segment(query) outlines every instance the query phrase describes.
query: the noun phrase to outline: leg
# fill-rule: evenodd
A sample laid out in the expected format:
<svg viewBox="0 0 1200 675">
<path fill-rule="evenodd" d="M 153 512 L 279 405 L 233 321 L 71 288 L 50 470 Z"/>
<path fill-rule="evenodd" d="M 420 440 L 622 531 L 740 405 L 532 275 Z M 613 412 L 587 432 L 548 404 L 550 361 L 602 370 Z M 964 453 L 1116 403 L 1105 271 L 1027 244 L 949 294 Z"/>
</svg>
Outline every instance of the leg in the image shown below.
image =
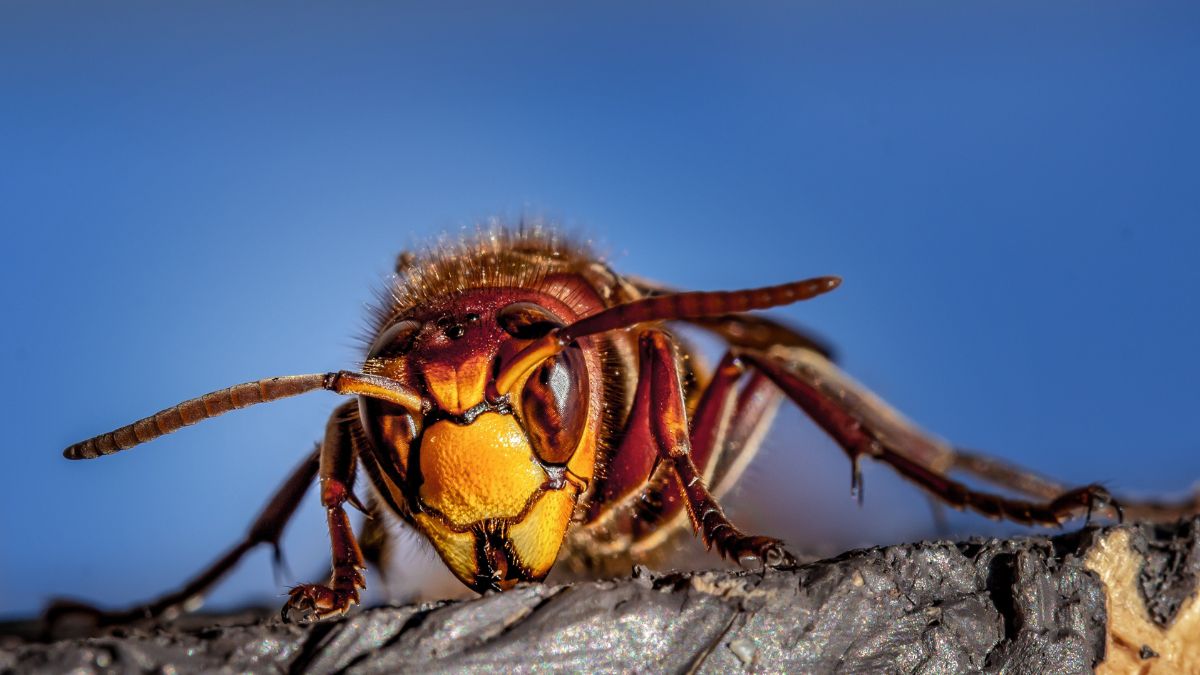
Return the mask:
<svg viewBox="0 0 1200 675">
<path fill-rule="evenodd" d="M 956 447 L 951 471 L 959 471 L 1000 487 L 1034 498 L 1051 499 L 1066 492 L 1065 486 L 1022 467 L 998 459 Z M 1200 491 L 1194 491 L 1190 496 L 1173 501 L 1135 500 L 1123 498 L 1119 501 L 1124 515 L 1135 521 L 1169 522 L 1200 512 Z"/>
<path fill-rule="evenodd" d="M 639 383 L 639 398 L 645 396 L 650 403 L 649 438 L 657 452 L 658 460 L 668 466 L 678 481 L 693 527 L 707 546 L 715 546 L 721 555 L 739 562 L 746 558 L 757 558 L 770 565 L 778 565 L 792 560 L 778 539 L 744 534 L 728 520 L 716 499 L 708 489 L 692 455 L 692 444 L 672 342 L 667 334 L 655 329 L 642 334 L 640 338 L 641 377 Z"/>
<path fill-rule="evenodd" d="M 707 475 L 711 475 L 710 485 L 714 494 L 719 497 L 726 493 L 740 478 L 746 467 L 756 454 L 773 421 L 783 396 L 770 380 L 760 373 L 753 372 L 748 375 L 746 384 L 738 394 L 729 426 L 723 438 L 719 440 L 721 446 L 716 465 Z"/>
<path fill-rule="evenodd" d="M 787 396 L 807 413 L 847 452 L 855 469 L 861 456 L 869 456 L 889 464 L 901 474 L 951 506 L 969 508 L 989 517 L 1056 526 L 1085 510 L 1089 516 L 1094 510 L 1111 509 L 1120 517 L 1121 511 L 1103 486 L 1091 485 L 1065 491 L 1040 501 L 1026 501 L 973 490 L 944 476 L 956 457 L 951 448 L 924 435 L 892 409 L 842 373 L 820 355 L 804 350 L 789 350 L 786 356 L 745 349 L 741 354 L 742 358 L 769 377 Z"/>
<path fill-rule="evenodd" d="M 745 367 L 731 353 L 727 353 L 719 363 L 703 392 L 691 422 L 691 448 L 692 460 L 715 497 L 719 498 L 735 484 L 755 454 L 781 400 L 781 392 L 764 376 L 756 372 L 745 378 Z M 663 464 L 643 490 L 637 501 L 637 517 L 633 522 L 634 551 L 652 550 L 673 532 L 673 528 L 662 525 L 683 514 L 685 508 L 683 489 L 673 471 Z M 747 380 L 739 391 L 738 384 Z"/>
<path fill-rule="evenodd" d="M 905 453 L 939 473 L 960 472 L 1033 499 L 1052 501 L 1070 490 L 1063 484 L 1002 460 L 960 448 L 955 448 L 919 430 L 891 408 L 845 376 L 838 373 L 831 381 L 849 383 L 846 395 L 871 412 L 870 416 L 882 422 L 881 428 L 891 428 L 905 448 Z M 832 362 L 832 350 L 820 339 L 792 327 L 753 315 L 733 314 L 724 317 L 688 321 L 722 337 L 731 346 L 771 353 L 785 362 L 791 361 L 802 347 L 823 355 Z M 1200 490 L 1194 490 L 1192 495 L 1172 501 L 1120 499 L 1121 508 L 1131 519 L 1167 522 L 1200 512 Z M 638 288 L 651 295 L 671 291 L 651 284 L 639 282 Z M 855 470 L 854 484 L 861 499 L 861 486 Z M 813 357 L 800 356 L 800 362 L 812 361 Z"/>
<path fill-rule="evenodd" d="M 948 468 L 952 472 L 956 471 L 972 476 L 993 485 L 1004 488 L 1025 496 L 1040 499 L 1050 499 L 1065 491 L 1064 486 L 1047 478 L 998 459 L 956 448 L 953 460 Z"/>
<path fill-rule="evenodd" d="M 330 418 L 320 453 L 320 471 L 321 501 L 326 510 L 332 553 L 332 574 L 328 585 L 302 584 L 291 589 L 288 600 L 281 613 L 285 620 L 306 623 L 344 614 L 359 601 L 358 589 L 365 588 L 364 561 L 348 517 L 342 505 L 348 502 L 366 512 L 352 492 L 357 459 L 351 437 L 354 425 L 358 425 L 357 401 L 351 400 L 339 407 Z"/>
<path fill-rule="evenodd" d="M 51 633 L 57 623 L 72 615 L 86 615 L 99 627 L 124 624 L 161 617 L 170 619 L 182 612 L 192 610 L 199 606 L 203 595 L 234 567 L 247 552 L 261 544 L 268 544 L 274 548 L 276 559 L 280 559 L 280 538 L 284 528 L 295 512 L 318 471 L 318 453 L 315 449 L 293 472 L 271 498 L 252 524 L 244 538 L 216 561 L 181 588 L 146 604 L 126 610 L 106 612 L 87 605 L 68 601 L 57 601 L 46 610 L 45 621 Z"/>
<path fill-rule="evenodd" d="M 386 576 L 389 565 L 389 558 L 392 540 L 385 520 L 384 509 L 376 495 L 372 492 L 367 501 L 367 517 L 363 522 L 358 539 L 359 548 L 367 565 L 373 568 L 380 579 L 386 581 Z"/>
</svg>

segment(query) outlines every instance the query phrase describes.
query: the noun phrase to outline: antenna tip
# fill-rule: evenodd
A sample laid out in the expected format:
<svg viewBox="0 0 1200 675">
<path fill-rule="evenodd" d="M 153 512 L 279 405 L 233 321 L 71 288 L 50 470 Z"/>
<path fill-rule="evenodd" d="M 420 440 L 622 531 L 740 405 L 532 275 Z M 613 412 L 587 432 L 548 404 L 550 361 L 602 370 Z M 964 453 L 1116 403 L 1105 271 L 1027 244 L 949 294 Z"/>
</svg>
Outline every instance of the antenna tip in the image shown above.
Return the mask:
<svg viewBox="0 0 1200 675">
<path fill-rule="evenodd" d="M 839 276 L 832 275 L 828 276 L 819 277 L 815 280 L 818 294 L 821 294 L 829 292 L 840 286 L 842 282 L 842 278 Z"/>
<path fill-rule="evenodd" d="M 61 452 L 63 457 L 69 460 L 77 460 L 90 459 L 99 456 L 97 453 L 89 451 L 86 443 L 80 443 L 69 446 Z"/>
</svg>

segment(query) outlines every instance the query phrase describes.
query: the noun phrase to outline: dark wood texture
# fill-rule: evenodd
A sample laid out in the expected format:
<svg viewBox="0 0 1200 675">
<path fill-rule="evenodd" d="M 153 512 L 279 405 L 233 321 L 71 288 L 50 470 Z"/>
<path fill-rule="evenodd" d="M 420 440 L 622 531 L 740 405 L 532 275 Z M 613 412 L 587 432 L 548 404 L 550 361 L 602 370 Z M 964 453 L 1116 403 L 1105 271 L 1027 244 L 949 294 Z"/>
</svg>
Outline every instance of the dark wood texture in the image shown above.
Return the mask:
<svg viewBox="0 0 1200 675">
<path fill-rule="evenodd" d="M 532 584 L 470 601 L 368 609 L 352 613 L 347 619 L 313 626 L 286 625 L 275 618 L 190 617 L 190 627 L 179 624 L 131 630 L 120 636 L 41 643 L 0 636 L 0 672 L 65 672 L 77 667 L 100 672 L 143 672 L 172 667 L 175 671 L 332 672 L 827 672 L 941 672 L 1082 673 L 1104 666 L 1106 655 L 1142 663 L 1150 673 L 1173 657 L 1156 644 L 1106 645 L 1108 616 L 1125 616 L 1109 609 L 1101 574 L 1088 567 L 1095 552 L 1118 540 L 1144 563 L 1131 573 L 1143 599 L 1136 603 L 1148 621 L 1167 628 L 1188 619 L 1179 608 L 1191 607 L 1200 560 L 1195 536 L 1198 520 L 1173 526 L 1129 525 L 1080 531 L 1053 538 L 929 542 L 848 552 L 834 559 L 771 572 L 689 572 L 559 586 Z"/>
</svg>

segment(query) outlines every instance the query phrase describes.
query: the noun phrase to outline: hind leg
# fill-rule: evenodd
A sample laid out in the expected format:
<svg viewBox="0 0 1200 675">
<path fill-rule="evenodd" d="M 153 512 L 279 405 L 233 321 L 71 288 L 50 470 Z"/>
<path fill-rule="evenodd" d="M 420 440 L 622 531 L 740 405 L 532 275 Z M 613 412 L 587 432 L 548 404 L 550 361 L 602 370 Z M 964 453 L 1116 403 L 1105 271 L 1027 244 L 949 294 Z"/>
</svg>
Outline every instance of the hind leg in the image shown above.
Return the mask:
<svg viewBox="0 0 1200 675">
<path fill-rule="evenodd" d="M 950 470 L 972 476 L 988 483 L 1032 498 L 1051 499 L 1067 491 L 1066 486 L 1027 469 L 1000 459 L 956 447 Z M 1136 521 L 1170 522 L 1200 512 L 1200 491 L 1194 490 L 1190 496 L 1172 500 L 1153 500 L 1121 498 L 1119 502 L 1125 516 Z"/>
<path fill-rule="evenodd" d="M 859 459 L 864 456 L 889 464 L 899 473 L 950 506 L 971 509 L 986 516 L 1030 524 L 1057 526 L 1072 517 L 1100 510 L 1110 511 L 1121 518 L 1121 509 L 1102 486 L 1094 484 L 1058 492 L 1050 496 L 1031 500 L 1012 498 L 973 489 L 946 476 L 946 471 L 953 463 L 954 451 L 924 434 L 822 357 L 812 352 L 796 350 L 786 356 L 744 349 L 740 357 L 766 375 L 840 445 L 850 458 L 856 477 Z"/>
</svg>

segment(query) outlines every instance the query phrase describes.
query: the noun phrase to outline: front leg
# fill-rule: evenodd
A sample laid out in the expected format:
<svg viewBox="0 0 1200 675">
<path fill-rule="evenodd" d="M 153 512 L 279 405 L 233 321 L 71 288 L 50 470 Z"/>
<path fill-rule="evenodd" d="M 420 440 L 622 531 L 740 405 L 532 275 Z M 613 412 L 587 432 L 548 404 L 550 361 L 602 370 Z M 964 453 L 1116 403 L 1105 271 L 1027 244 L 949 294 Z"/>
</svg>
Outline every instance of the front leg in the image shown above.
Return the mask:
<svg viewBox="0 0 1200 675">
<path fill-rule="evenodd" d="M 755 558 L 773 566 L 795 562 L 780 540 L 768 537 L 747 535 L 730 522 L 717 500 L 710 492 L 692 457 L 692 446 L 682 388 L 671 338 L 662 331 L 652 330 L 641 334 L 640 341 L 641 374 L 638 386 L 638 396 L 646 396 L 651 408 L 649 418 L 650 434 L 660 462 L 666 462 L 677 478 L 694 528 L 708 547 L 715 546 L 721 555 L 739 563 L 748 558 Z"/>
<path fill-rule="evenodd" d="M 359 590 L 365 588 L 364 561 L 348 517 L 343 507 L 346 502 L 362 509 L 352 490 L 357 460 L 351 438 L 352 426 L 358 424 L 357 401 L 349 401 L 338 408 L 328 421 L 320 455 L 320 473 L 321 501 L 326 510 L 332 553 L 332 574 L 328 585 L 302 584 L 291 589 L 288 600 L 281 612 L 285 621 L 308 623 L 344 614 L 359 601 Z"/>
</svg>

